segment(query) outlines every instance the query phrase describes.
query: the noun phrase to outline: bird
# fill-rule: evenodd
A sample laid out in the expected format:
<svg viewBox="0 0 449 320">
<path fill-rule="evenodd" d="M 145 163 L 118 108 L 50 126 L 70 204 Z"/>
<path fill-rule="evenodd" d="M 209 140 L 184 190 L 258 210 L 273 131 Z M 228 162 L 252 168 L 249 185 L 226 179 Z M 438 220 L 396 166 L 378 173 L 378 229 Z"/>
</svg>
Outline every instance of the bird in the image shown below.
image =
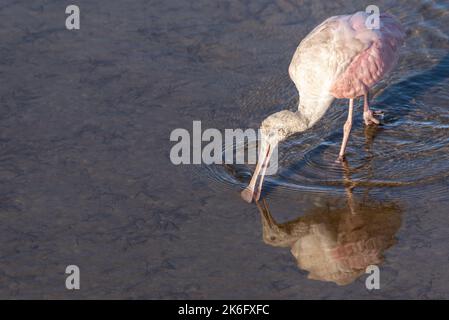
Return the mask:
<svg viewBox="0 0 449 320">
<path fill-rule="evenodd" d="M 260 128 L 260 140 L 258 161 L 252 177 L 248 185 L 241 193 L 241 197 L 249 203 L 259 200 L 267 167 L 274 150 L 280 142 L 295 134 L 305 131 L 315 125 L 324 115 L 335 99 L 349 99 L 348 116 L 343 128 L 343 137 L 339 154 L 337 160 L 343 161 L 353 121 L 354 99 L 364 97 L 363 117 L 365 125 L 378 125 L 379 121 L 369 105 L 369 90 L 390 72 L 397 63 L 400 49 L 405 39 L 404 29 L 396 17 L 387 13 L 379 14 L 378 26 L 374 28 L 367 23 L 371 14 L 361 11 L 352 14 L 334 16 L 327 19 L 312 30 L 299 44 L 294 54 L 288 69 L 289 76 L 294 83 L 299 93 L 299 103 L 296 111 L 284 110 L 274 113 L 262 121 Z M 257 179 L 259 183 L 256 189 Z"/>
</svg>

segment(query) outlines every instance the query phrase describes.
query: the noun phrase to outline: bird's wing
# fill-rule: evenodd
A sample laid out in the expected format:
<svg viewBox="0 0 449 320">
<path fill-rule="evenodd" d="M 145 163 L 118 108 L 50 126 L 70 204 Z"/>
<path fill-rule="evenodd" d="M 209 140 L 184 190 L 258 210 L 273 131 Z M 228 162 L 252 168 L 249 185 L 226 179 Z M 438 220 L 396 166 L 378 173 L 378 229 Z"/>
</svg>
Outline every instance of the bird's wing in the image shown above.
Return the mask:
<svg viewBox="0 0 449 320">
<path fill-rule="evenodd" d="M 376 30 L 367 29 L 364 24 L 365 20 L 362 15 L 355 16 L 356 19 L 350 19 L 352 28 L 356 31 L 355 37 L 365 45 L 365 49 L 345 61 L 345 67 L 337 75 L 330 90 L 331 94 L 337 98 L 354 98 L 365 94 L 368 90 L 385 76 L 394 67 L 397 62 L 399 48 L 403 43 L 405 35 L 400 24 L 390 15 L 384 14 L 380 16 L 380 28 Z"/>
<path fill-rule="evenodd" d="M 301 96 L 307 100 L 315 100 L 327 94 L 331 94 L 335 97 L 340 98 L 344 97 L 348 98 L 363 93 L 366 87 L 370 87 L 380 79 L 394 65 L 397 49 L 403 41 L 403 33 L 399 23 L 389 15 L 383 13 L 380 17 L 380 29 L 369 29 L 364 25 L 369 15 L 364 12 L 359 12 L 352 15 L 339 16 L 331 17 L 318 26 L 307 36 L 300 43 L 294 55 L 289 68 L 289 73 Z"/>
</svg>

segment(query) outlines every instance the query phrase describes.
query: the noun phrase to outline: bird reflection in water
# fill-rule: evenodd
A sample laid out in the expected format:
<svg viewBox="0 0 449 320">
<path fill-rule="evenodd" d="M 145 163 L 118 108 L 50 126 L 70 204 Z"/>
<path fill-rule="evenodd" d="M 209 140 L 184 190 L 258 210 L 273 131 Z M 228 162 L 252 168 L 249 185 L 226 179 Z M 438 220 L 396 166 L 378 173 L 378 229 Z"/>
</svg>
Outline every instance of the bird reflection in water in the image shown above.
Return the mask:
<svg viewBox="0 0 449 320">
<path fill-rule="evenodd" d="M 295 220 L 280 224 L 275 221 L 270 212 L 267 201 L 263 199 L 256 203 L 261 214 L 263 229 L 263 239 L 265 243 L 278 247 L 290 247 L 292 255 L 296 258 L 298 267 L 309 272 L 309 279 L 334 282 L 339 285 L 346 285 L 351 283 L 364 273 L 368 265 L 380 265 L 384 259 L 383 253 L 396 243 L 395 235 L 401 226 L 401 208 L 393 202 L 380 202 L 364 197 L 364 201 L 357 201 L 353 192 L 354 184 L 349 177 L 350 172 L 347 162 L 343 163 L 346 197 L 347 205 L 334 209 L 332 205 L 323 208 L 316 208 L 305 213 Z"/>
</svg>

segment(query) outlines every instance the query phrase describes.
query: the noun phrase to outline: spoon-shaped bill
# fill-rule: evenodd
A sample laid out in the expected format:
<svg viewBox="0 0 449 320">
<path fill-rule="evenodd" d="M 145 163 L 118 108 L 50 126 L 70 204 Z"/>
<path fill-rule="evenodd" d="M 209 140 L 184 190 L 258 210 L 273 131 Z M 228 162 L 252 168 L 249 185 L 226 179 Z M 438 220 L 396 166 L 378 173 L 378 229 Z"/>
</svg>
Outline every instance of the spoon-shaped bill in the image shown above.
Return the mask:
<svg viewBox="0 0 449 320">
<path fill-rule="evenodd" d="M 251 203 L 253 199 L 257 202 L 259 200 L 263 183 L 264 178 L 273 150 L 273 149 L 269 143 L 263 143 L 259 154 L 258 164 L 257 162 L 256 168 L 250 182 L 246 188 L 241 192 L 241 196 L 246 202 Z M 256 185 L 259 175 L 260 172 L 260 177 L 259 184 L 257 190 L 255 189 Z"/>
</svg>

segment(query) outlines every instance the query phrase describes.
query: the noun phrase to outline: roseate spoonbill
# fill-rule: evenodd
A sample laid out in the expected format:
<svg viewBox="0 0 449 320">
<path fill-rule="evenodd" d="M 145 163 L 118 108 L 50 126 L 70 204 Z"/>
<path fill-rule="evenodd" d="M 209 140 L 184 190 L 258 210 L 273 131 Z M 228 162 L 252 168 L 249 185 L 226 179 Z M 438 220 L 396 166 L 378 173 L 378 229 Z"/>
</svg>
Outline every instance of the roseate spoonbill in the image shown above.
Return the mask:
<svg viewBox="0 0 449 320">
<path fill-rule="evenodd" d="M 388 14 L 381 14 L 379 18 L 379 29 L 370 29 L 365 25 L 369 15 L 364 12 L 358 12 L 354 14 L 330 17 L 314 29 L 300 43 L 295 52 L 289 67 L 289 75 L 299 92 L 300 98 L 297 112 L 285 110 L 272 114 L 263 121 L 260 128 L 261 132 L 261 142 L 258 161 L 255 171 L 249 184 L 241 193 L 242 198 L 248 202 L 259 199 L 263 183 L 264 176 L 273 150 L 279 142 L 298 132 L 302 132 L 313 126 L 325 113 L 335 98 L 349 98 L 349 108 L 348 117 L 343 129 L 343 138 L 338 159 L 343 160 L 352 124 L 354 98 L 364 96 L 364 121 L 366 125 L 379 124 L 369 106 L 368 95 L 369 89 L 373 86 L 393 68 L 397 61 L 399 48 L 403 43 L 405 35 L 399 22 L 392 16 Z M 255 187 L 260 173 L 260 179 L 257 191 Z"/>
</svg>

